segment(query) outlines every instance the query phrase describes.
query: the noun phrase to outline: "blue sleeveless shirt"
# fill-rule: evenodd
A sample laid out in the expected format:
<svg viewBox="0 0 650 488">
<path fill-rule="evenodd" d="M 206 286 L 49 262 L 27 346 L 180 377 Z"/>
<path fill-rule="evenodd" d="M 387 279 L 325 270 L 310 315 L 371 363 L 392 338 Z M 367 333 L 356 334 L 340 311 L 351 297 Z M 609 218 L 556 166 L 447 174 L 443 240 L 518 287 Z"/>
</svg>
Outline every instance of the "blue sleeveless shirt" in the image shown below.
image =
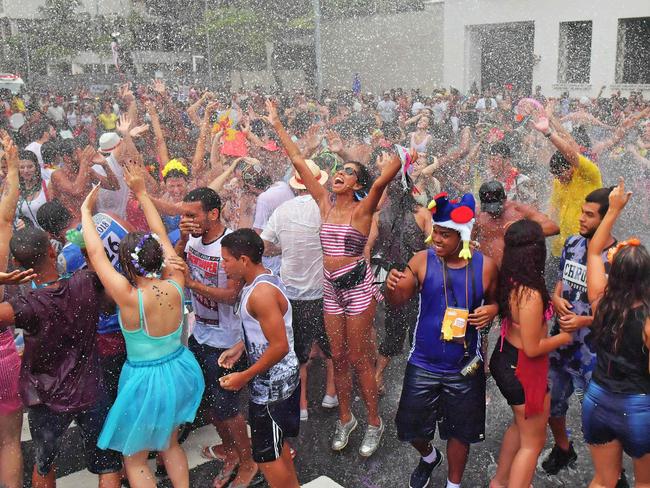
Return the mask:
<svg viewBox="0 0 650 488">
<path fill-rule="evenodd" d="M 480 344 L 478 331 L 471 325 L 467 326 L 464 344 L 442 340 L 442 323 L 446 308 L 443 275 L 443 263 L 433 249 L 428 249 L 426 273 L 420 294 L 420 308 L 414 336 L 414 342 L 408 361 L 414 365 L 437 374 L 458 374 L 471 359 L 480 353 Z M 483 303 L 483 254 L 473 250 L 470 268 L 452 269 L 446 266 L 447 298 L 449 307 L 467 309 L 471 312 Z"/>
</svg>

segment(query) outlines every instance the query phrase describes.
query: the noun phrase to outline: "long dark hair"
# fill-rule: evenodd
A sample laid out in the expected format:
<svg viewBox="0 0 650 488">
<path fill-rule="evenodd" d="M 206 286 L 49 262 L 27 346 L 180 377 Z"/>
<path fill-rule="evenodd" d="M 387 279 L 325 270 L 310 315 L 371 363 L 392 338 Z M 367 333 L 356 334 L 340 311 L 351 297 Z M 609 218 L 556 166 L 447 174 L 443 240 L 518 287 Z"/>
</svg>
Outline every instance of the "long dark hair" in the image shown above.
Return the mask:
<svg viewBox="0 0 650 488">
<path fill-rule="evenodd" d="M 513 223 L 508 229 L 504 237 L 505 245 L 498 283 L 497 297 L 501 316 L 512 320 L 510 302 L 513 292 L 519 300 L 526 292 L 535 291 L 540 292 L 545 310 L 550 302 L 550 296 L 546 287 L 544 275 L 546 256 L 545 236 L 539 223 L 527 219 L 523 219 Z"/>
<path fill-rule="evenodd" d="M 354 164 L 356 168 L 357 172 L 357 182 L 363 187 L 355 192 L 355 197 L 357 202 L 366 197 L 374 181 L 367 167 L 361 163 L 356 161 L 349 161 L 345 164 Z"/>
<path fill-rule="evenodd" d="M 593 326 L 598 342 L 602 344 L 611 344 L 613 353 L 617 351 L 624 333 L 625 325 L 636 311 L 645 320 L 650 314 L 650 256 L 647 250 L 643 245 L 622 247 L 614 256 L 609 273 L 607 286 L 596 311 Z M 641 303 L 637 308 L 634 303 Z"/>
</svg>

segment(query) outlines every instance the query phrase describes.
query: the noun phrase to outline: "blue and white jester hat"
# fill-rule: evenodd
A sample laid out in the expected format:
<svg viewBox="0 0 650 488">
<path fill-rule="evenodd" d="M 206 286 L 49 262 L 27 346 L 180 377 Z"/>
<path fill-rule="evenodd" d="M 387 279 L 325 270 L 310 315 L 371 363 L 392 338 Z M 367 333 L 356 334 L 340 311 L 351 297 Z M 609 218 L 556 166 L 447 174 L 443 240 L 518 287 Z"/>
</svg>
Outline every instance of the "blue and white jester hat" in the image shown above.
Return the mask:
<svg viewBox="0 0 650 488">
<path fill-rule="evenodd" d="M 458 257 L 465 259 L 471 259 L 470 243 L 473 226 L 475 222 L 475 200 L 472 194 L 468 193 L 462 196 L 460 200 L 449 200 L 447 193 L 440 193 L 429 203 L 428 207 L 432 214 L 433 220 L 433 224 L 454 230 L 460 233 L 463 245 Z M 430 235 L 426 242 L 430 243 L 432 239 Z"/>
</svg>

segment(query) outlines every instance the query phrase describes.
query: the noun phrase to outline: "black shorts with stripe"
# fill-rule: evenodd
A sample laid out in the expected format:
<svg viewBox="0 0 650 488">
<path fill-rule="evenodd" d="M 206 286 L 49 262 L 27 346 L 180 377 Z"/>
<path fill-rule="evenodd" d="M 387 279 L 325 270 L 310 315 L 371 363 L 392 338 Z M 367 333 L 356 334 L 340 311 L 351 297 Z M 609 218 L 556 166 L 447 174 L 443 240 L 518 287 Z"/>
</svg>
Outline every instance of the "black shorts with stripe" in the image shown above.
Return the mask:
<svg viewBox="0 0 650 488">
<path fill-rule="evenodd" d="M 274 461 L 280 458 L 285 438 L 290 437 L 297 437 L 299 433 L 300 421 L 299 403 L 300 399 L 300 385 L 298 385 L 290 396 L 284 400 L 268 404 L 257 404 L 249 401 L 248 416 L 251 432 L 251 438 L 253 459 L 257 463 L 266 463 Z"/>
</svg>

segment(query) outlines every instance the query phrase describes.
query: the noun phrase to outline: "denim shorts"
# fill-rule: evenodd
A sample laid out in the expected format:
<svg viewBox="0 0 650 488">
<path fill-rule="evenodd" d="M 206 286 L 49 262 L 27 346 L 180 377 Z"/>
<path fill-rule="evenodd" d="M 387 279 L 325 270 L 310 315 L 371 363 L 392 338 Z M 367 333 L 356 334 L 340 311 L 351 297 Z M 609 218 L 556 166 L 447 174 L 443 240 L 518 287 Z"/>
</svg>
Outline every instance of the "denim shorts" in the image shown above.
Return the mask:
<svg viewBox="0 0 650 488">
<path fill-rule="evenodd" d="M 620 394 L 609 392 L 592 380 L 588 387 L 583 401 L 582 418 L 582 427 L 585 440 L 588 444 L 604 444 L 616 440 L 622 444 L 625 453 L 634 458 L 639 458 L 650 453 L 650 395 L 644 394 L 633 395 L 629 394 Z"/>
<path fill-rule="evenodd" d="M 97 447 L 97 441 L 110 407 L 104 401 L 92 409 L 76 413 L 56 412 L 44 405 L 39 405 L 28 408 L 28 422 L 34 446 L 35 462 L 39 474 L 45 476 L 50 472 L 60 450 L 63 437 L 71 423 L 75 421 L 79 427 L 83 441 L 83 449 L 87 469 L 94 474 L 104 474 L 118 472 L 122 467 L 122 456 L 119 452 L 108 449 L 104 450 Z"/>
<path fill-rule="evenodd" d="M 189 340 L 189 349 L 194 355 L 202 370 L 205 381 L 205 389 L 201 406 L 209 411 L 211 417 L 210 421 L 224 421 L 234 417 L 240 413 L 240 405 L 241 391 L 231 391 L 223 389 L 218 379 L 228 374 L 246 369 L 246 354 L 242 355 L 233 368 L 229 370 L 221 367 L 218 363 L 219 356 L 227 349 L 216 348 L 205 344 L 199 344 L 193 336 Z"/>
<path fill-rule="evenodd" d="M 486 406 L 486 382 L 483 367 L 479 368 L 475 374 L 466 377 L 459 374 L 436 374 L 409 363 L 406 368 L 402 392 L 395 421 L 399 440 L 409 442 L 416 440 L 432 440 L 435 435 L 436 427 L 439 423 L 441 439 L 445 440 L 453 438 L 467 444 L 476 443 L 484 440 Z"/>
</svg>

